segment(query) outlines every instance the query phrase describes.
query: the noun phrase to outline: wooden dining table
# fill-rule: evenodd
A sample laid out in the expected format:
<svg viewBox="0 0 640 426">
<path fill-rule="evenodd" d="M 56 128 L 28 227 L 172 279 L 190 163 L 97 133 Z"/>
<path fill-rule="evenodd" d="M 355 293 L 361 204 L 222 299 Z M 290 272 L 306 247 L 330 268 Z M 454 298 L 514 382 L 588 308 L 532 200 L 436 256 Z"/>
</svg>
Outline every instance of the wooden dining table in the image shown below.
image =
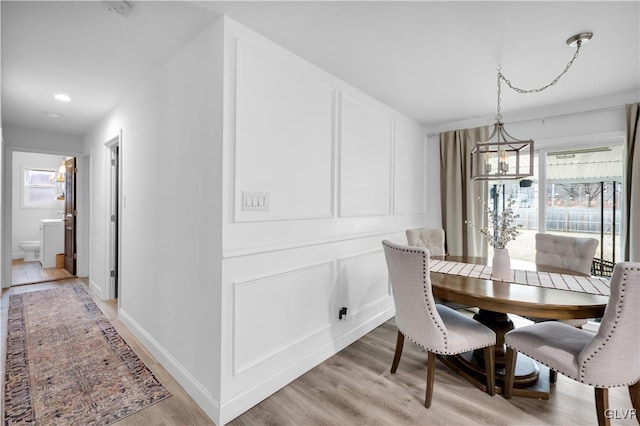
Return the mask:
<svg viewBox="0 0 640 426">
<path fill-rule="evenodd" d="M 504 381 L 504 368 L 505 354 L 504 335 L 515 327 L 508 314 L 514 314 L 526 317 L 547 318 L 552 320 L 597 318 L 602 317 L 608 300 L 608 296 L 511 282 L 469 277 L 431 271 L 430 275 L 434 295 L 442 299 L 478 308 L 474 318 L 496 332 L 496 392 L 501 394 Z M 548 399 L 550 386 L 548 368 L 525 356 L 519 356 L 513 395 Z M 486 390 L 484 360 L 481 351 L 452 356 L 441 357 L 441 361 L 482 390 Z M 512 269 L 570 274 L 572 272 L 549 266 L 537 265 L 531 262 L 512 260 Z M 433 256 L 432 259 L 483 265 L 487 264 L 488 258 L 476 257 Z"/>
</svg>

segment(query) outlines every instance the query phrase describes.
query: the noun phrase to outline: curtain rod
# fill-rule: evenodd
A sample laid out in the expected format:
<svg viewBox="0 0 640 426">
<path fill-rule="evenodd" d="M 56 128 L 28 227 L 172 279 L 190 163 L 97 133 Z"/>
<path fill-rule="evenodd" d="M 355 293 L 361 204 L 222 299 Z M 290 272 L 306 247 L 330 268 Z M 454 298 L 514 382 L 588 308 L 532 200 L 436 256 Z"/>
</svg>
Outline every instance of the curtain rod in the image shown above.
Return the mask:
<svg viewBox="0 0 640 426">
<path fill-rule="evenodd" d="M 621 109 L 625 108 L 625 105 L 618 105 L 612 106 L 599 108 L 590 110 L 570 112 L 555 115 L 547 116 L 536 118 L 525 119 L 512 121 L 508 121 L 504 120 L 505 124 L 517 124 L 538 121 L 542 121 L 553 118 L 564 117 L 595 112 Z M 444 130 L 436 133 L 428 133 L 427 137 L 439 136 L 439 134 L 448 130 Z M 451 130 L 457 130 L 456 128 Z"/>
</svg>

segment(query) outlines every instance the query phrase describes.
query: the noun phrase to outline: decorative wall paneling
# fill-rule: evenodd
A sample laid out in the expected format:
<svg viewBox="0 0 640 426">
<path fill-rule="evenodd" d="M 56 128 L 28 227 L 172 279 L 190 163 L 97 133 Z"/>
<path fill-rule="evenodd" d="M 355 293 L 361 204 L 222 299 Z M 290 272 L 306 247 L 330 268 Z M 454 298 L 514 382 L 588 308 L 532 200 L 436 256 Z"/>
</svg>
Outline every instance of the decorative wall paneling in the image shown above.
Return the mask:
<svg viewBox="0 0 640 426">
<path fill-rule="evenodd" d="M 427 171 L 432 168 L 431 164 L 439 161 L 439 154 L 431 157 L 432 161 L 427 163 L 426 135 L 423 128 L 410 120 L 398 118 L 394 122 L 394 136 L 393 199 L 393 215 L 425 214 L 426 208 L 426 193 Z M 430 202 L 439 204 L 439 197 L 436 201 L 431 198 Z"/>
<path fill-rule="evenodd" d="M 420 163 L 425 159 L 424 128 L 362 92 L 225 17 L 225 130 L 223 160 L 222 331 L 220 423 L 226 422 L 392 317 L 394 310 L 381 243 L 384 238 L 403 241 L 405 228 L 424 226 L 424 169 Z M 261 202 L 268 196 L 269 207 L 244 205 L 247 193 L 256 194 Z M 338 318 L 339 307 L 347 307 L 347 316 Z"/>
<path fill-rule="evenodd" d="M 404 233 L 398 232 L 393 234 L 288 250 L 266 252 L 226 259 L 223 281 L 230 281 L 230 294 L 222 297 L 229 301 L 229 330 L 225 331 L 229 358 L 227 379 L 229 400 L 223 403 L 235 404 L 247 398 L 258 398 L 258 389 L 267 388 L 287 377 L 297 375 L 346 346 L 393 315 L 393 305 L 383 253 L 379 247 L 381 238 L 404 239 Z M 343 306 L 348 308 L 346 317 L 339 321 L 338 310 Z"/>
<path fill-rule="evenodd" d="M 235 174 L 236 202 L 235 221 L 258 221 L 326 218 L 333 216 L 333 121 L 335 106 L 334 91 L 331 87 L 239 42 L 237 48 Z M 270 204 L 263 210 L 248 210 L 243 203 L 243 192 L 268 194 Z"/>
<path fill-rule="evenodd" d="M 425 162 L 424 128 L 331 77 L 307 69 L 309 64 L 300 64 L 258 43 L 235 39 L 232 50 L 235 61 L 231 74 L 233 83 L 232 101 L 234 130 L 229 147 L 232 185 L 230 189 L 233 225 L 226 227 L 223 248 L 224 258 L 328 243 L 383 234 L 393 230 L 423 225 L 425 208 Z M 248 192 L 269 195 L 269 209 L 243 209 L 243 200 Z"/>
<path fill-rule="evenodd" d="M 382 306 L 386 309 L 391 305 L 390 290 L 384 257 L 381 249 L 368 249 L 372 244 L 378 245 L 380 241 L 376 238 L 363 241 L 351 241 L 335 244 L 330 247 L 315 247 L 299 250 L 266 253 L 229 260 L 227 271 L 233 277 L 232 288 L 232 306 L 233 374 L 238 375 L 267 359 L 283 353 L 303 340 L 317 338 L 325 342 L 335 337 L 335 331 L 330 335 L 318 337 L 321 332 L 335 326 L 341 327 L 343 323 L 360 321 L 362 314 Z M 337 317 L 340 307 L 348 307 L 348 312 L 341 322 Z M 383 238 L 400 238 L 402 234 L 385 234 Z"/>
<path fill-rule="evenodd" d="M 348 307 L 348 317 L 355 317 L 372 307 L 390 299 L 391 293 L 383 250 L 375 250 L 370 252 L 343 258 L 338 260 L 338 283 L 342 301 L 341 306 Z"/>
<path fill-rule="evenodd" d="M 361 95 L 345 93 L 299 71 L 256 49 L 237 42 L 234 166 L 234 221 L 241 222 L 330 218 L 337 212 L 339 217 L 362 217 L 394 214 L 395 193 L 400 192 L 397 207 L 399 214 L 420 214 L 424 213 L 424 129 L 406 119 L 401 119 L 396 126 L 397 119 Z M 245 205 L 246 193 L 268 195 L 268 208 L 250 208 Z M 412 173 L 422 177 L 419 183 L 411 185 Z M 394 186 L 394 164 L 399 172 L 398 184 Z M 394 147 L 396 137 L 400 142 Z"/>
<path fill-rule="evenodd" d="M 392 149 L 392 120 L 386 115 L 371 105 L 342 92 L 341 96 L 340 151 L 340 216 L 368 216 L 389 215 L 391 211 Z"/>
<path fill-rule="evenodd" d="M 234 375 L 239 374 L 266 359 L 284 352 L 296 344 L 332 326 L 336 321 L 336 297 L 334 263 L 329 262 L 281 273 L 234 283 L 234 331 L 233 335 L 234 361 Z"/>
</svg>

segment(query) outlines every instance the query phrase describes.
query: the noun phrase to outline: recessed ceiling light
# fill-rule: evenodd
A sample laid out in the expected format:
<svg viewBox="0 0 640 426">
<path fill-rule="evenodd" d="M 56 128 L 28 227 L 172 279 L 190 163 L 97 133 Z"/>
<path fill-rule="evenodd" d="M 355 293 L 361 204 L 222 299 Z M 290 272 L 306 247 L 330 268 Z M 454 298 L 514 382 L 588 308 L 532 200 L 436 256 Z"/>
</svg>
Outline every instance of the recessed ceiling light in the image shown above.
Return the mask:
<svg viewBox="0 0 640 426">
<path fill-rule="evenodd" d="M 52 96 L 59 101 L 67 102 L 71 101 L 71 97 L 66 94 L 62 93 L 59 93 Z"/>
</svg>

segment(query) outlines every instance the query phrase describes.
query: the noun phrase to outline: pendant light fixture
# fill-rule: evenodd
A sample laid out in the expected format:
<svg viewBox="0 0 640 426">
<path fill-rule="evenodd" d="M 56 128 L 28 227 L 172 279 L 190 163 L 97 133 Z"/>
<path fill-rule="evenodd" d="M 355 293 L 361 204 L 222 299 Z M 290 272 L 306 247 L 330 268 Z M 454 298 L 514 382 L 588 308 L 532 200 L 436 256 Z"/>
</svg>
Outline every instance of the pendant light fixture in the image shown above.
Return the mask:
<svg viewBox="0 0 640 426">
<path fill-rule="evenodd" d="M 550 83 L 540 88 L 526 90 L 516 87 L 498 69 L 497 80 L 497 109 L 496 122 L 493 130 L 487 141 L 478 142 L 471 152 L 471 180 L 496 180 L 519 179 L 533 175 L 534 147 L 534 140 L 521 140 L 513 137 L 505 130 L 501 112 L 501 82 L 506 83 L 508 87 L 518 93 L 535 93 L 540 92 L 554 85 L 569 69 L 578 55 L 582 45 L 592 39 L 593 33 L 580 33 L 566 40 L 567 45 L 577 48 L 572 58 L 561 73 Z"/>
</svg>

